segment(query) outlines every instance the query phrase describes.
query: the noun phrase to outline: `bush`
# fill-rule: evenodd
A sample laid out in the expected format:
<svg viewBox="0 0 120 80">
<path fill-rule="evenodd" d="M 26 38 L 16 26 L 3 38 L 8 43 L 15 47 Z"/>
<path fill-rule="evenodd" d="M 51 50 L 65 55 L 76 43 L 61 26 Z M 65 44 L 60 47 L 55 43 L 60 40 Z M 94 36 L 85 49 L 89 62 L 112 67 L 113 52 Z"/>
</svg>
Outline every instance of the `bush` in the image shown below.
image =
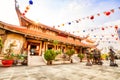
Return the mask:
<svg viewBox="0 0 120 80">
<path fill-rule="evenodd" d="M 50 50 L 45 51 L 44 58 L 48 61 L 54 60 L 56 56 L 56 54 L 54 50 L 50 49 Z"/>
<path fill-rule="evenodd" d="M 59 53 L 60 54 L 63 52 L 61 50 L 55 50 L 56 57 Z"/>
<path fill-rule="evenodd" d="M 85 58 L 84 57 L 84 55 L 85 54 L 82 53 L 78 54 L 78 57 L 81 59 Z"/>
<path fill-rule="evenodd" d="M 66 54 L 70 57 L 75 53 L 74 49 L 70 49 L 66 51 Z"/>
</svg>

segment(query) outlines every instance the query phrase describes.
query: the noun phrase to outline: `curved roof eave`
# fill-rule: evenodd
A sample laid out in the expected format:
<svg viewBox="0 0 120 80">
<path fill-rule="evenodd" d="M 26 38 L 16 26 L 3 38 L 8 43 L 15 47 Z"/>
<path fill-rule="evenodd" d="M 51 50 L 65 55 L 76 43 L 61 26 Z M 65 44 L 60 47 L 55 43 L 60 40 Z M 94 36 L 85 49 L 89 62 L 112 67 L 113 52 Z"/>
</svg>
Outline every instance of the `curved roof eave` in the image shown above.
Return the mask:
<svg viewBox="0 0 120 80">
<path fill-rule="evenodd" d="M 16 11 L 19 19 L 20 25 L 22 24 L 22 19 L 28 22 L 28 23 L 32 23 L 31 24 L 39 26 L 39 27 L 42 26 L 41 28 L 44 28 L 55 32 L 64 34 L 68 36 L 70 36 L 74 38 L 76 38 L 80 40 L 85 39 L 83 38 L 82 37 L 71 34 L 60 30 L 54 28 L 43 24 L 41 23 L 37 23 L 34 21 L 27 18 L 26 16 L 22 15 L 22 14 L 17 6 L 15 6 Z"/>
<path fill-rule="evenodd" d="M 83 47 L 91 46 L 83 43 L 82 43 L 79 41 L 70 40 L 63 37 L 56 36 L 56 37 L 51 35 L 50 37 L 48 34 L 47 34 L 37 31 L 37 32 L 33 30 L 29 30 L 25 27 L 18 26 L 10 24 L 5 23 L 1 21 L 0 20 L 1 25 L 2 25 L 4 26 L 0 26 L 0 28 L 13 32 L 25 35 L 28 35 L 37 37 L 45 39 L 54 40 L 58 40 L 60 42 L 71 44 L 73 44 L 77 46 L 85 46 Z"/>
</svg>

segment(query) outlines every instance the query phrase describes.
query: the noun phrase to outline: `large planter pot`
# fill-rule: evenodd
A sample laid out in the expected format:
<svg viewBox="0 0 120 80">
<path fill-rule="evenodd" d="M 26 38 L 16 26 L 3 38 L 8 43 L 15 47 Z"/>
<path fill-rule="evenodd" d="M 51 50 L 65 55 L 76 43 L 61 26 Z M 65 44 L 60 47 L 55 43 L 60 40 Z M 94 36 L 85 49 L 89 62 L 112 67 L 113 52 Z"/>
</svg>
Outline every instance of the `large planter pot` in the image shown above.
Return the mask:
<svg viewBox="0 0 120 80">
<path fill-rule="evenodd" d="M 2 60 L 2 65 L 8 67 L 12 66 L 14 61 L 15 60 Z"/>
<path fill-rule="evenodd" d="M 73 61 L 74 60 L 70 59 L 70 63 L 73 63 Z"/>
<path fill-rule="evenodd" d="M 17 60 L 17 64 L 15 65 L 22 65 L 23 61 L 24 60 Z"/>
<path fill-rule="evenodd" d="M 50 60 L 51 61 L 47 61 L 47 65 L 52 65 L 52 61 Z"/>
</svg>

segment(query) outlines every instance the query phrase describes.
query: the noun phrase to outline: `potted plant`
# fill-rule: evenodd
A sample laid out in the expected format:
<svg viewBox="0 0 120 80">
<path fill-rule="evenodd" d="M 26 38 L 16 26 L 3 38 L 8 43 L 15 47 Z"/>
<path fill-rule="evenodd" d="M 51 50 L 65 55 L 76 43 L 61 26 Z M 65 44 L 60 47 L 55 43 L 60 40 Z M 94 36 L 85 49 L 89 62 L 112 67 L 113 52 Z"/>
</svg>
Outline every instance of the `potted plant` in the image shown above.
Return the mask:
<svg viewBox="0 0 120 80">
<path fill-rule="evenodd" d="M 4 59 L 2 59 L 2 62 L 3 66 L 12 66 L 12 63 L 13 65 L 15 55 L 13 53 L 13 47 L 16 46 L 12 43 L 10 44 L 8 49 L 6 49 L 6 53 L 4 55 Z"/>
<path fill-rule="evenodd" d="M 69 56 L 69 60 L 70 60 L 72 64 L 73 62 L 71 58 L 71 56 L 75 53 L 74 49 L 68 49 L 65 54 L 67 54 Z"/>
<path fill-rule="evenodd" d="M 17 64 L 15 65 L 22 65 L 23 60 L 24 62 L 25 56 L 22 54 L 16 54 L 16 56 Z"/>
<path fill-rule="evenodd" d="M 78 56 L 80 59 L 80 61 L 81 63 L 84 57 L 84 54 L 83 53 L 79 53 Z"/>
<path fill-rule="evenodd" d="M 54 50 L 50 49 L 51 50 L 46 50 L 44 56 L 45 60 L 47 61 L 47 65 L 48 65 L 52 64 L 52 60 L 54 60 L 57 55 Z"/>
<path fill-rule="evenodd" d="M 0 51 L 1 49 L 3 46 L 2 42 L 2 38 L 0 36 Z M 2 52 L 0 52 L 0 53 L 1 53 Z"/>
</svg>

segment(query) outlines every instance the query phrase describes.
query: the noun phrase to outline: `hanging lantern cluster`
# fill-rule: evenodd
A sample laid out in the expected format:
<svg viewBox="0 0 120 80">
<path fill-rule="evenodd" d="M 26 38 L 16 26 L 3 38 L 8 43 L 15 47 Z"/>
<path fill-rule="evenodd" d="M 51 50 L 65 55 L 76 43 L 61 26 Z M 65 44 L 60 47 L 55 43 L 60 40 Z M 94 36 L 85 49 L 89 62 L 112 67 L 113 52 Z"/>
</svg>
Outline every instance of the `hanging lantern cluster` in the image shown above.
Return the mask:
<svg viewBox="0 0 120 80">
<path fill-rule="evenodd" d="M 28 11 L 29 10 L 31 5 L 33 5 L 33 1 L 31 0 L 29 0 L 29 4 L 30 5 L 26 6 L 26 8 L 23 13 L 24 16 Z"/>
</svg>

